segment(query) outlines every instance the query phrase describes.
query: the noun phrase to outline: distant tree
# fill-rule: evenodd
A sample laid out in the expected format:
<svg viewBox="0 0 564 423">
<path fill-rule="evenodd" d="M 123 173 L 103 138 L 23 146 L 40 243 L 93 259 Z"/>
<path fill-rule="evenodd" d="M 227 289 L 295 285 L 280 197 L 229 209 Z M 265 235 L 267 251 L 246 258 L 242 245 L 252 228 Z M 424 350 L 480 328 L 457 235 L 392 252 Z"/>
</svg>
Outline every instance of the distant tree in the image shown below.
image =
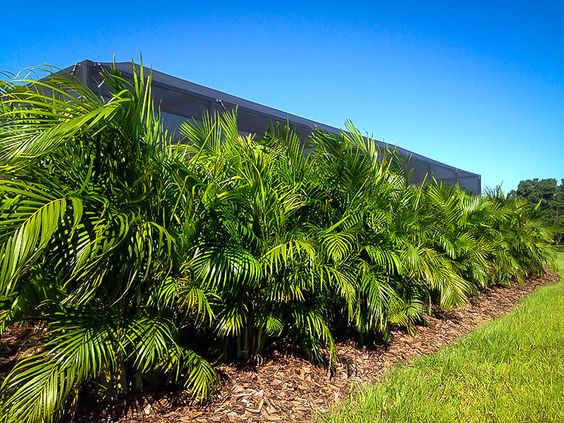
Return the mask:
<svg viewBox="0 0 564 423">
<path fill-rule="evenodd" d="M 540 211 L 543 220 L 555 230 L 555 240 L 559 243 L 564 243 L 564 179 L 560 179 L 560 185 L 555 178 L 540 179 L 534 178 L 535 179 L 522 180 L 518 185 L 517 190 L 513 190 L 509 193 L 509 197 L 518 197 L 523 198 L 532 203 L 539 204 Z"/>
</svg>

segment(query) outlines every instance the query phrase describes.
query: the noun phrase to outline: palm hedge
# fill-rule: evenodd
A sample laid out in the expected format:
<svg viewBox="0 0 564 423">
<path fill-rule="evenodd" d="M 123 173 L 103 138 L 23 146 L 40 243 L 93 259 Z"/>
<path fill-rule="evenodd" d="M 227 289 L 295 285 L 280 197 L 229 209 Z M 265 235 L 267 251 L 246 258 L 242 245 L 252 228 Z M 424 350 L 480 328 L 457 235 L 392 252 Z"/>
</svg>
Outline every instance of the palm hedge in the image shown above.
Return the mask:
<svg viewBox="0 0 564 423">
<path fill-rule="evenodd" d="M 375 337 L 388 338 L 391 327 L 413 328 L 434 305 L 445 309 L 463 304 L 480 288 L 541 275 L 549 255 L 546 247 L 551 237 L 538 221 L 538 210 L 517 199 L 505 199 L 501 193 L 478 196 L 430 180 L 421 186 L 411 185 L 397 155 L 381 151 L 351 125 L 339 135 L 315 131 L 304 141 L 287 126 L 274 126 L 261 136 L 240 134 L 235 113 L 216 114 L 184 123 L 176 133 L 169 134 L 152 102 L 151 77 L 140 67 L 130 83 L 115 70 L 107 71 L 103 83 L 109 94 L 100 96 L 70 78 L 54 75 L 42 82 L 6 80 L 1 83 L 0 136 L 0 328 L 31 321 L 39 327 L 39 344 L 23 354 L 2 383 L 0 394 L 0 422 L 52 422 L 73 414 L 82 395 L 115 400 L 130 392 L 184 386 L 198 400 L 207 399 L 219 378 L 210 360 L 260 360 L 265 351 L 280 343 L 302 349 L 312 360 L 332 366 L 336 359 L 335 334 L 347 334 L 361 341 Z"/>
</svg>

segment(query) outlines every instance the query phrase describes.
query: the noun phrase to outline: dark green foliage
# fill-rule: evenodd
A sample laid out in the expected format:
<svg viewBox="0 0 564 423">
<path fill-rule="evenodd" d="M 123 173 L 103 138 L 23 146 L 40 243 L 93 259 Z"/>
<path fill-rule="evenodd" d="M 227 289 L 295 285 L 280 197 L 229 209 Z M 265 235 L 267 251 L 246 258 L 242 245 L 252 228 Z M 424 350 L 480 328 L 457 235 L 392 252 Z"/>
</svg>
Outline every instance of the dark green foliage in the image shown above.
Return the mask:
<svg viewBox="0 0 564 423">
<path fill-rule="evenodd" d="M 558 186 L 557 180 L 553 178 L 545 179 L 535 179 L 529 180 L 524 180 L 520 181 L 517 190 L 513 190 L 509 193 L 509 197 L 517 197 L 525 199 L 534 204 L 539 205 L 541 218 L 547 226 L 551 227 L 555 230 L 554 239 L 556 243 L 564 244 L 564 178 Z"/>
<path fill-rule="evenodd" d="M 212 366 L 201 356 L 259 360 L 263 351 L 278 340 L 302 347 L 311 359 L 332 365 L 336 357 L 334 333 L 348 331 L 362 339 L 376 335 L 388 336 L 392 324 L 412 328 L 434 302 L 444 308 L 463 304 L 479 288 L 543 273 L 550 235 L 539 222 L 535 208 L 520 199 L 507 199 L 499 194 L 475 198 L 459 189 L 434 183 L 411 187 L 394 152 L 382 152 L 352 126 L 338 136 L 317 131 L 303 141 L 288 127 L 273 127 L 260 137 L 239 135 L 235 114 L 214 115 L 180 126 L 181 143 L 173 144 L 151 102 L 150 78 L 139 68 L 131 85 L 113 70 L 104 78 L 111 97 L 103 99 L 71 80 L 59 78 L 14 89 L 15 84 L 2 82 L 0 146 L 0 326 L 32 320 L 45 322 L 45 341 L 20 361 L 3 382 L 0 399 L 0 414 L 7 421 L 54 421 L 72 409 L 86 385 L 98 387 L 100 397 L 114 397 L 168 383 L 185 385 L 199 400 L 207 397 L 217 378 Z"/>
</svg>

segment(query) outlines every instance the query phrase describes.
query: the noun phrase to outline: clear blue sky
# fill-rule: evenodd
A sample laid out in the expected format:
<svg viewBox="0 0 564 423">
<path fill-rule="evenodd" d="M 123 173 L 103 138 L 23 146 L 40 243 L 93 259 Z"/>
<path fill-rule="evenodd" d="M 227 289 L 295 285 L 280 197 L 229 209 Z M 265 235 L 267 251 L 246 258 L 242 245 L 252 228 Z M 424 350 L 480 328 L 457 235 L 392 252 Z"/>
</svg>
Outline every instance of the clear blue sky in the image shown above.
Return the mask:
<svg viewBox="0 0 564 423">
<path fill-rule="evenodd" d="M 138 59 L 141 52 L 145 63 L 158 70 L 341 128 L 346 118 L 375 137 L 466 170 L 482 174 L 483 187 L 503 183 L 505 190 L 514 189 L 520 179 L 539 177 L 564 178 L 564 1 L 536 1 L 374 2 L 370 3 L 348 2 L 209 2 L 127 2 L 107 1 L 40 2 L 11 2 L 3 4 L 0 31 L 0 69 L 12 72 L 45 62 L 62 68 L 85 58 L 102 61 Z"/>
</svg>

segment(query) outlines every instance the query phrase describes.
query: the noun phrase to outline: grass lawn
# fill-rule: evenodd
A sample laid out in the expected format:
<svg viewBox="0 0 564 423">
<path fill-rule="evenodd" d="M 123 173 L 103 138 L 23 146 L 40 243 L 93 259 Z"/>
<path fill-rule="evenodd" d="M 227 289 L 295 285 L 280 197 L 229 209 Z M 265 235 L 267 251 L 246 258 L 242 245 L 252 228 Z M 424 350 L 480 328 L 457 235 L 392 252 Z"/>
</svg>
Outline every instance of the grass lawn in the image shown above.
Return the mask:
<svg viewBox="0 0 564 423">
<path fill-rule="evenodd" d="M 410 365 L 399 366 L 388 373 L 379 384 L 374 385 L 334 412 L 323 417 L 324 421 L 347 422 L 366 422 L 373 421 L 398 422 L 564 422 L 564 253 L 558 253 L 557 263 L 562 280 L 558 284 L 542 288 L 523 300 L 519 307 L 500 319 L 488 323 L 459 342 L 434 354 L 417 360 Z"/>
</svg>

